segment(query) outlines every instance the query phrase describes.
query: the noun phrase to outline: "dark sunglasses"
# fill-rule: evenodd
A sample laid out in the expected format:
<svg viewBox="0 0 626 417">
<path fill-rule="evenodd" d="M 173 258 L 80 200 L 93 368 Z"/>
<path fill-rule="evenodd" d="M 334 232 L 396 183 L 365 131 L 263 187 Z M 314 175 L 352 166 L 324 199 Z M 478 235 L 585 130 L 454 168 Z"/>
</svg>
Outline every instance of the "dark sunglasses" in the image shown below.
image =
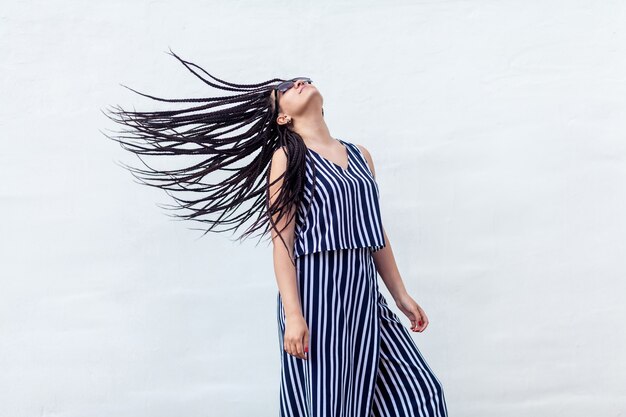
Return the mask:
<svg viewBox="0 0 626 417">
<path fill-rule="evenodd" d="M 297 77 L 290 80 L 281 83 L 274 87 L 275 93 L 275 110 L 278 111 L 278 91 L 284 93 L 294 86 L 297 80 L 302 80 L 306 83 L 311 84 L 312 80 L 307 77 Z"/>
<path fill-rule="evenodd" d="M 296 81 L 298 80 L 302 80 L 307 83 L 312 83 L 311 79 L 307 77 L 297 77 L 290 80 L 281 83 L 276 86 L 275 89 L 284 93 L 285 92 L 294 86 Z"/>
</svg>

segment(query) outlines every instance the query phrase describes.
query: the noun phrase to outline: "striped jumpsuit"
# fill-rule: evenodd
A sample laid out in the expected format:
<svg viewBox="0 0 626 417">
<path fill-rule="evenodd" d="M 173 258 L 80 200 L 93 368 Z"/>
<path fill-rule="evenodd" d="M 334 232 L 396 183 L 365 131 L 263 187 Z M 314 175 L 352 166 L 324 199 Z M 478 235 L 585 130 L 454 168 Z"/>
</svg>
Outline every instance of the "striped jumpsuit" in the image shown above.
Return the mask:
<svg viewBox="0 0 626 417">
<path fill-rule="evenodd" d="M 365 158 L 357 146 L 344 140 L 339 140 L 347 150 L 349 166 L 345 169 L 310 149 L 306 152 L 306 180 L 303 197 L 296 216 L 294 247 L 297 284 L 304 318 L 309 330 L 308 360 L 304 360 L 291 355 L 284 350 L 285 315 L 280 291 L 277 295 L 277 316 L 281 366 L 280 397 L 280 417 L 447 417 L 447 411 L 442 385 L 425 361 L 410 334 L 379 291 L 376 270 L 371 253 L 385 247 L 379 203 L 379 189 Z M 317 181 L 313 190 L 312 177 Z"/>
</svg>

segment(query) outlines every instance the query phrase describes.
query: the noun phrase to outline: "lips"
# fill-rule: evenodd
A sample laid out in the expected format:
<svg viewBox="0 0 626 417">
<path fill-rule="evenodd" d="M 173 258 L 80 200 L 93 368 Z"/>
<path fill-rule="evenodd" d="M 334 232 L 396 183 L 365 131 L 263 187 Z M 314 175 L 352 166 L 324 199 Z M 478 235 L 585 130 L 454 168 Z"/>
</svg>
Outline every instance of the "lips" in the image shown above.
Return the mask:
<svg viewBox="0 0 626 417">
<path fill-rule="evenodd" d="M 303 89 L 308 85 L 305 84 L 300 88 L 299 93 L 301 93 Z"/>
</svg>

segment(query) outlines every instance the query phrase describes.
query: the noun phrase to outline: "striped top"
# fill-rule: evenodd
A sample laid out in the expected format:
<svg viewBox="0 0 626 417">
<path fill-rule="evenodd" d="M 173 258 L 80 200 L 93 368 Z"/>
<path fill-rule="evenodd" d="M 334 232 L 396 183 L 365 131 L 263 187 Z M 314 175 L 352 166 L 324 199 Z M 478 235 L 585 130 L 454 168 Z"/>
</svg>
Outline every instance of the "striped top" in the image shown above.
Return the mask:
<svg viewBox="0 0 626 417">
<path fill-rule="evenodd" d="M 294 257 L 321 251 L 354 248 L 370 247 L 373 252 L 385 247 L 379 200 L 379 192 L 377 184 L 370 170 L 366 159 L 357 146 L 349 142 L 338 139 L 347 149 L 348 159 L 347 170 L 307 147 L 306 155 L 306 177 L 302 200 L 299 205 L 296 216 L 294 247 Z M 316 181 L 313 188 L 313 177 Z"/>
</svg>

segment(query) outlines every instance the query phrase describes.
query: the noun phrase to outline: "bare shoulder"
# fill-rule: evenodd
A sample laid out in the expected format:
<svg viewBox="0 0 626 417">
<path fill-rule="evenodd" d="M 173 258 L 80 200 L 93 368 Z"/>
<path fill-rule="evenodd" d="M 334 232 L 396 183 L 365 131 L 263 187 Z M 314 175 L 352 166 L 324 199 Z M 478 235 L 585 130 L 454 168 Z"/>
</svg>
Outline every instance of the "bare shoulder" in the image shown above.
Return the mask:
<svg viewBox="0 0 626 417">
<path fill-rule="evenodd" d="M 274 151 L 272 156 L 271 165 L 271 177 L 275 178 L 275 177 L 279 176 L 286 170 L 287 164 L 287 157 L 285 149 L 285 146 L 281 146 Z"/>
<path fill-rule="evenodd" d="M 276 160 L 281 161 L 286 161 L 286 152 L 285 150 L 286 146 L 281 146 L 274 150 L 272 157 L 272 161 Z"/>
<path fill-rule="evenodd" d="M 367 148 L 362 145 L 358 144 L 355 144 L 361 151 L 366 159 L 372 173 L 375 178 L 375 170 L 372 156 L 371 155 Z"/>
</svg>

